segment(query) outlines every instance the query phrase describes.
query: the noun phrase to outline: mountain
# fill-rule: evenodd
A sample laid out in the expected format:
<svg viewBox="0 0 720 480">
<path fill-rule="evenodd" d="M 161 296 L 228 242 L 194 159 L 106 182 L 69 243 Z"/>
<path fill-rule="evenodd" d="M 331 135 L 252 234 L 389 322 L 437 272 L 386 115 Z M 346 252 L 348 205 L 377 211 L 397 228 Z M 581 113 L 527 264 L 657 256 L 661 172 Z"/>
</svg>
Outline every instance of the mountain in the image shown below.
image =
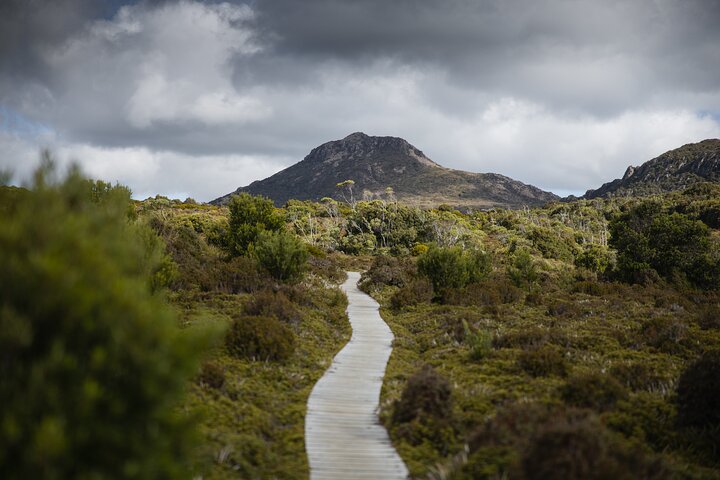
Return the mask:
<svg viewBox="0 0 720 480">
<path fill-rule="evenodd" d="M 688 144 L 681 147 L 667 152 L 637 167 L 629 166 L 622 178 L 606 183 L 596 190 L 588 190 L 583 198 L 589 199 L 598 197 L 644 195 L 680 190 L 690 185 L 701 182 L 720 182 L 720 139 L 708 139 L 698 143 Z"/>
<path fill-rule="evenodd" d="M 473 173 L 445 168 L 429 159 L 419 150 L 401 138 L 371 136 L 358 132 L 350 135 L 341 140 L 328 142 L 314 149 L 301 161 L 263 180 L 259 180 L 210 202 L 216 204 L 226 204 L 232 194 L 242 192 L 269 197 L 278 205 L 282 205 L 290 199 L 307 200 L 319 200 L 324 197 L 339 198 L 341 193 L 337 184 L 346 180 L 354 180 L 354 198 L 362 198 L 367 191 L 372 196 L 382 195 L 390 186 L 398 200 L 423 207 L 430 207 L 445 204 L 467 208 L 518 207 L 539 205 L 558 199 L 556 195 L 498 174 L 488 173 Z"/>
</svg>

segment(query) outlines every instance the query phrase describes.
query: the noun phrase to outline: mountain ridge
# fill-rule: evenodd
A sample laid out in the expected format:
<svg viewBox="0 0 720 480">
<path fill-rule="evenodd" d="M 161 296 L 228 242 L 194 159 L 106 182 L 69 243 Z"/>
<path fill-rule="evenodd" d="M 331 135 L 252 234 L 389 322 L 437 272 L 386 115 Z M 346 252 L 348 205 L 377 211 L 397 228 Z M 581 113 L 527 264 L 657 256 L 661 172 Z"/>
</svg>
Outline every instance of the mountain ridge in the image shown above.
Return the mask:
<svg viewBox="0 0 720 480">
<path fill-rule="evenodd" d="M 689 143 L 675 149 L 670 150 L 638 166 L 629 166 L 622 177 L 606 183 L 596 189 L 588 190 L 581 198 L 589 199 L 601 197 L 620 196 L 639 196 L 680 190 L 693 184 L 707 181 L 714 182 L 720 182 L 720 139 L 707 139 L 696 143 Z"/>
<path fill-rule="evenodd" d="M 226 204 L 231 195 L 243 192 L 269 197 L 279 206 L 291 199 L 317 201 L 324 197 L 336 197 L 338 193 L 337 184 L 346 180 L 353 180 L 358 194 L 362 197 L 364 190 L 374 196 L 382 195 L 388 187 L 392 188 L 397 199 L 423 207 L 430 207 L 445 204 L 467 208 L 519 207 L 540 205 L 560 198 L 554 194 L 495 173 L 475 173 L 447 168 L 431 160 L 420 150 L 402 138 L 387 136 L 371 136 L 356 131 L 342 139 L 327 142 L 315 148 L 301 161 L 265 179 L 256 181 L 212 201 L 213 204 Z"/>
</svg>

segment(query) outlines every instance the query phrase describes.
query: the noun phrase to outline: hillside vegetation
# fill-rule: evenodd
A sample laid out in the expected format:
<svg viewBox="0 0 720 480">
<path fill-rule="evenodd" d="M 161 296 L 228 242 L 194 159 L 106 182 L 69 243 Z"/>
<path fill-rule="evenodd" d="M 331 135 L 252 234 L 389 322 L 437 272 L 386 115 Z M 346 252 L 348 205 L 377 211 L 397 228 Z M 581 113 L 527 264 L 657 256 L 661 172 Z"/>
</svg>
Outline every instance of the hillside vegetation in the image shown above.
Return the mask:
<svg viewBox="0 0 720 480">
<path fill-rule="evenodd" d="M 282 209 L 263 198 L 240 194 L 221 207 L 159 197 L 132 203 L 126 188 L 83 179 L 77 172 L 58 181 L 41 172 L 30 190 L 0 187 L 2 309 L 0 313 L 0 387 L 2 442 L 0 468 L 3 478 L 116 476 L 126 478 L 308 478 L 303 421 L 309 392 L 350 335 L 344 296 L 337 287 L 347 269 L 366 271 L 360 287 L 377 298 L 396 338 L 382 393 L 381 418 L 413 475 L 419 478 L 720 478 L 720 384 L 720 186 L 706 183 L 665 195 L 551 203 L 542 208 L 461 213 L 448 206 L 424 210 L 401 203 L 390 192 L 370 200 L 289 201 Z"/>
</svg>

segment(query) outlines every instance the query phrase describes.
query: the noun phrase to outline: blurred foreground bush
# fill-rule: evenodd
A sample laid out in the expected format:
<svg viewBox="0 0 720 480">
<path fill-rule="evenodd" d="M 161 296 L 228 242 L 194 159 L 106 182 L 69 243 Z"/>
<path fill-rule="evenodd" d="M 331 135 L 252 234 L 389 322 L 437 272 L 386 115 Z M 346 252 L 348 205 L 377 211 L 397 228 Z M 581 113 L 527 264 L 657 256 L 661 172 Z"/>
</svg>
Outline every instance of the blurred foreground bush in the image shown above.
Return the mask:
<svg viewBox="0 0 720 480">
<path fill-rule="evenodd" d="M 150 229 L 131 221 L 129 190 L 83 179 L 77 171 L 72 171 L 62 183 L 49 180 L 53 173 L 49 162 L 37 172 L 32 191 L 0 209 L 0 417 L 0 478 L 181 478 L 188 473 L 187 454 L 193 422 L 174 407 L 196 365 L 197 343 L 193 336 L 179 333 L 172 310 L 154 291 L 172 279 L 172 264 L 163 252 L 161 241 Z"/>
</svg>

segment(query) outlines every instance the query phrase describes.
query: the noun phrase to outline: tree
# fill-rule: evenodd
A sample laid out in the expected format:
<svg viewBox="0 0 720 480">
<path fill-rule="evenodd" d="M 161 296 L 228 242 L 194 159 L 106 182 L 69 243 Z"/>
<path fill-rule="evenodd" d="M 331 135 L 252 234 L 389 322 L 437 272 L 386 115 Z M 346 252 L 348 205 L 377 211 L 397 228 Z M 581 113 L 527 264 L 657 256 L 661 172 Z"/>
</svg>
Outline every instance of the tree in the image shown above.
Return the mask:
<svg viewBox="0 0 720 480">
<path fill-rule="evenodd" d="M 49 180 L 52 170 L 48 166 L 37 173 L 35 185 L 13 209 L 0 208 L 0 426 L 0 478 L 177 478 L 187 474 L 187 454 L 192 424 L 188 417 L 174 409 L 190 375 L 195 372 L 198 343 L 177 329 L 173 310 L 152 290 L 158 288 L 167 259 L 157 238 L 148 228 L 128 220 L 129 195 L 127 189 L 102 186 L 102 195 L 93 196 L 89 184 L 75 170 L 59 185 Z"/>
<path fill-rule="evenodd" d="M 252 196 L 246 193 L 238 195 L 232 195 L 229 206 L 230 212 L 229 216 L 228 247 L 231 255 L 238 256 L 247 254 L 251 246 L 257 239 L 259 234 L 266 231 L 279 231 L 284 225 L 284 219 L 275 210 L 273 202 L 269 199 L 259 196 Z"/>
<path fill-rule="evenodd" d="M 309 254 L 304 244 L 296 236 L 284 231 L 277 232 L 260 232 L 252 251 L 258 262 L 275 279 L 281 281 L 292 281 L 301 277 L 304 272 Z"/>
</svg>

